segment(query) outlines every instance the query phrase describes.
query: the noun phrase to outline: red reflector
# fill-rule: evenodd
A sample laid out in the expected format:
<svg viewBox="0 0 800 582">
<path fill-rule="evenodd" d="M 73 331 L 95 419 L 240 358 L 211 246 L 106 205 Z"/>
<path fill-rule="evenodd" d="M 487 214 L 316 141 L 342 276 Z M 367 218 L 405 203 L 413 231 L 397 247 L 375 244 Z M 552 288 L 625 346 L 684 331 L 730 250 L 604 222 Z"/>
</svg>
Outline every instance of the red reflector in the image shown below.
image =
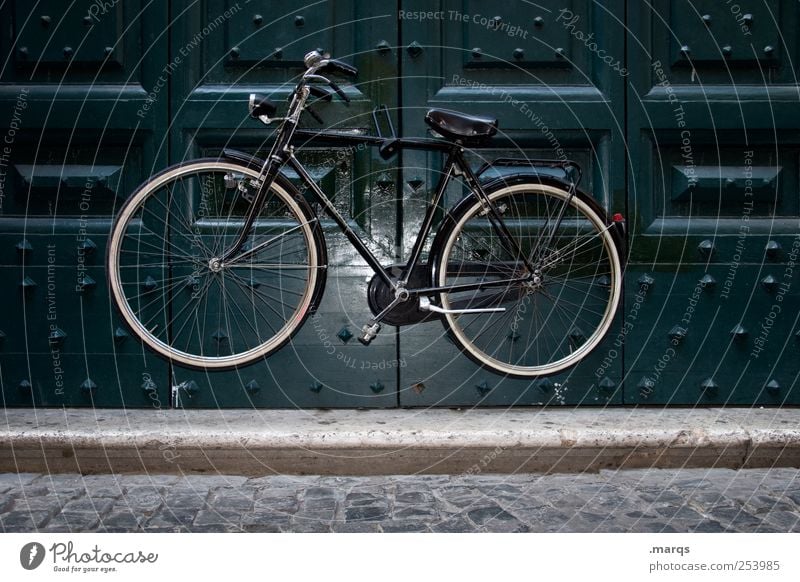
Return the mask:
<svg viewBox="0 0 800 582">
<path fill-rule="evenodd" d="M 612 218 L 613 222 L 624 222 L 625 220 L 624 216 L 620 213 L 615 213 Z"/>
</svg>

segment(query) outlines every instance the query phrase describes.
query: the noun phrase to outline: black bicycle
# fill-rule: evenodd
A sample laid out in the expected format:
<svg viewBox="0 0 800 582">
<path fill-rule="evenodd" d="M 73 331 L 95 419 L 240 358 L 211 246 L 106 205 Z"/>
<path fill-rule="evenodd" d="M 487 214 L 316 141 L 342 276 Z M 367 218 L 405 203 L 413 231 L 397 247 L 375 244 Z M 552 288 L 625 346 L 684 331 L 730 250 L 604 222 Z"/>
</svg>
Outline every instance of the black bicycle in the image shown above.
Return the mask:
<svg viewBox="0 0 800 582">
<path fill-rule="evenodd" d="M 304 111 L 319 117 L 309 106 L 315 99 L 349 98 L 325 73 L 356 77 L 356 68 L 312 50 L 304 59 L 306 69 L 292 94 L 266 161 L 227 149 L 219 159 L 201 159 L 172 166 L 148 180 L 124 203 L 111 231 L 107 264 L 111 294 L 125 321 L 146 345 L 175 363 L 195 368 L 224 369 L 241 366 L 273 353 L 288 342 L 321 301 L 328 269 L 326 245 L 319 219 L 309 202 L 280 172 L 286 165 L 295 171 L 313 199 L 326 211 L 374 272 L 367 294 L 371 316 L 362 329 L 360 341 L 368 345 L 384 324 L 402 325 L 440 318 L 458 346 L 473 360 L 504 375 L 530 377 L 553 374 L 575 364 L 595 348 L 610 328 L 621 297 L 623 276 L 623 219 L 617 214 L 612 220 L 591 197 L 577 189 L 581 168 L 569 161 L 499 159 L 474 172 L 463 157 L 465 148 L 483 145 L 497 132 L 497 120 L 431 108 L 424 119 L 438 138 L 414 139 L 299 130 L 299 118 Z M 384 268 L 297 159 L 292 140 L 322 137 L 343 145 L 369 144 L 388 159 L 403 147 L 446 153 L 442 174 L 407 262 Z M 422 251 L 447 185 L 456 176 L 472 191 L 446 214 L 433 239 L 426 262 Z M 265 97 L 252 94 L 249 114 L 267 124 L 275 120 L 276 106 Z M 510 166 L 501 179 L 485 180 L 484 171 L 496 166 Z M 550 172 L 531 172 L 542 165 Z"/>
</svg>

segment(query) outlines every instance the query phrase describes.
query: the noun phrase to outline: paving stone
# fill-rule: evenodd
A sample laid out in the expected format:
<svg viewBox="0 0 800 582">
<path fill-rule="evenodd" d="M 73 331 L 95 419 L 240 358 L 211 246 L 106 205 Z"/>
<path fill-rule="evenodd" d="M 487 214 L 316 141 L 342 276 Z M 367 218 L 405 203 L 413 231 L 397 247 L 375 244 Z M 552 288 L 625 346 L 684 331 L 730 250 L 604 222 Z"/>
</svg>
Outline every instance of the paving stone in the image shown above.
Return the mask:
<svg viewBox="0 0 800 582">
<path fill-rule="evenodd" d="M 415 505 L 432 503 L 435 499 L 431 493 L 424 491 L 407 491 L 402 493 L 397 493 L 395 496 L 395 503 L 400 504 L 413 504 Z"/>
<path fill-rule="evenodd" d="M 625 518 L 634 519 L 654 519 L 659 518 L 657 514 L 651 511 L 643 511 L 635 509 L 631 511 L 626 511 L 622 514 Z"/>
<path fill-rule="evenodd" d="M 210 525 L 194 525 L 189 528 L 190 532 L 195 533 L 238 533 L 243 531 L 239 525 L 231 524 L 226 525 L 218 524 L 212 524 Z"/>
<path fill-rule="evenodd" d="M 695 525 L 689 526 L 688 531 L 695 533 L 716 533 L 729 531 L 730 530 L 717 521 L 711 520 L 704 520 Z"/>
<path fill-rule="evenodd" d="M 788 491 L 785 493 L 785 497 L 792 501 L 796 506 L 800 507 L 800 491 Z"/>
<path fill-rule="evenodd" d="M 376 505 L 377 504 L 386 504 L 384 496 L 371 493 L 363 493 L 358 492 L 354 493 L 351 493 L 347 495 L 344 501 L 345 505 L 353 507 Z"/>
<path fill-rule="evenodd" d="M 409 519 L 407 520 L 394 520 L 381 522 L 379 525 L 380 530 L 387 533 L 400 533 L 423 532 L 429 531 L 429 521 L 417 521 Z"/>
<path fill-rule="evenodd" d="M 687 469 L 675 470 L 602 471 L 598 474 L 564 475 L 495 475 L 348 477 L 324 476 L 273 476 L 249 478 L 239 476 L 91 475 L 0 475 L 0 522 L 3 531 L 265 531 L 452 531 L 723 532 L 800 531 L 800 472 L 790 469 L 749 471 Z"/>
<path fill-rule="evenodd" d="M 471 510 L 467 514 L 470 520 L 474 522 L 477 525 L 484 525 L 490 522 L 509 520 L 516 520 L 516 518 L 498 506 L 487 506 Z"/>
<path fill-rule="evenodd" d="M 435 518 L 437 514 L 436 510 L 431 506 L 407 506 L 399 508 L 396 507 L 392 515 L 393 519 L 410 519 Z"/>
<path fill-rule="evenodd" d="M 275 500 L 278 499 L 297 499 L 304 490 L 303 489 L 283 488 L 271 488 L 267 487 L 262 489 L 255 488 L 253 496 L 254 500 L 271 499 Z"/>
<path fill-rule="evenodd" d="M 631 531 L 641 533 L 676 533 L 679 531 L 672 525 L 657 521 L 641 521 L 635 525 Z"/>
<path fill-rule="evenodd" d="M 294 518 L 300 521 L 309 521 L 318 522 L 316 521 L 328 522 L 332 521 L 336 516 L 335 510 L 309 511 L 305 511 L 301 509 L 294 514 Z"/>
<path fill-rule="evenodd" d="M 388 510 L 386 507 L 376 506 L 359 506 L 357 507 L 350 507 L 346 508 L 346 519 L 348 522 L 353 521 L 382 521 L 388 517 Z"/>
<path fill-rule="evenodd" d="M 88 498 L 83 498 L 70 501 L 62 507 L 62 511 L 67 512 L 83 512 L 99 514 L 105 513 L 110 510 L 114 503 L 113 501 L 105 498 L 92 499 Z"/>
<path fill-rule="evenodd" d="M 241 514 L 234 511 L 220 511 L 213 509 L 203 510 L 198 512 L 193 522 L 193 526 L 202 526 L 219 525 L 228 527 L 233 526 L 237 527 L 241 520 Z"/>
<path fill-rule="evenodd" d="M 703 516 L 694 510 L 685 505 L 670 505 L 666 506 L 657 506 L 653 508 L 654 511 L 663 516 L 670 519 L 686 519 L 698 521 L 702 520 Z"/>
<path fill-rule="evenodd" d="M 22 497 L 15 499 L 13 509 L 20 511 L 48 511 L 51 515 L 60 511 L 65 504 L 54 496 L 42 496 L 38 497 Z"/>
<path fill-rule="evenodd" d="M 299 520 L 295 520 L 291 522 L 290 531 L 301 533 L 317 533 L 332 532 L 332 527 L 330 521 Z"/>
<path fill-rule="evenodd" d="M 245 524 L 243 523 L 241 527 L 243 532 L 260 533 L 280 533 L 289 531 L 293 531 L 288 523 L 284 524 L 279 522 L 273 523 L 267 522 L 263 523 L 259 522 L 252 524 Z"/>
<path fill-rule="evenodd" d="M 96 513 L 87 512 L 81 511 L 77 512 L 69 511 L 63 511 L 51 519 L 44 527 L 44 531 L 57 531 L 62 532 L 66 531 L 73 532 L 86 532 L 96 530 L 100 520 L 100 516 Z"/>
<path fill-rule="evenodd" d="M 458 516 L 454 518 L 432 523 L 429 526 L 433 532 L 440 533 L 454 533 L 471 532 L 475 531 L 475 525 L 462 516 Z"/>
<path fill-rule="evenodd" d="M 253 510 L 255 511 L 260 510 L 290 513 L 294 513 L 298 510 L 299 503 L 295 497 L 277 498 L 268 497 L 256 499 L 253 504 Z"/>
<path fill-rule="evenodd" d="M 160 528 L 173 528 L 177 526 L 191 526 L 198 511 L 181 508 L 173 508 L 175 509 L 162 511 L 154 515 L 146 523 L 148 531 L 151 527 Z"/>
<path fill-rule="evenodd" d="M 745 512 L 742 508 L 736 507 L 722 506 L 724 507 L 713 507 L 709 508 L 708 512 L 713 518 L 718 520 L 725 524 L 729 525 L 735 529 L 739 530 L 740 528 L 751 529 L 759 525 L 762 520 Z"/>
<path fill-rule="evenodd" d="M 180 509 L 202 509 L 206 504 L 206 495 L 187 494 L 182 492 L 177 494 L 169 493 L 164 499 L 164 503 L 166 507 Z"/>
<path fill-rule="evenodd" d="M 243 515 L 241 519 L 242 528 L 248 531 L 280 531 L 288 526 L 292 517 L 290 514 L 271 511 L 262 511 L 256 510 Z"/>
<path fill-rule="evenodd" d="M 728 500 L 721 491 L 703 491 L 701 492 L 691 492 L 687 497 L 689 503 L 700 507 L 717 506 L 728 504 L 733 505 L 734 504 L 733 500 Z"/>
<path fill-rule="evenodd" d="M 553 528 L 561 527 L 566 522 L 570 520 L 573 516 L 562 511 L 551 507 L 543 507 L 539 508 L 531 509 L 524 508 L 510 510 L 519 520 L 532 527 L 532 531 L 546 531 Z"/>
<path fill-rule="evenodd" d="M 140 494 L 127 494 L 115 501 L 115 508 L 128 508 L 140 512 L 153 512 L 165 503 L 165 499 L 160 493 L 142 493 Z"/>
<path fill-rule="evenodd" d="M 775 527 L 784 532 L 800 532 L 800 517 L 797 513 L 786 511 L 773 511 L 764 516 L 764 520 Z"/>
<path fill-rule="evenodd" d="M 144 531 L 148 533 L 191 533 L 190 527 L 183 525 L 157 525 L 155 526 L 148 526 L 144 527 Z"/>
<path fill-rule="evenodd" d="M 362 522 L 334 522 L 332 527 L 334 532 L 341 533 L 375 533 L 381 531 L 378 523 L 360 521 Z"/>
<path fill-rule="evenodd" d="M 667 504 L 674 503 L 682 503 L 684 499 L 683 496 L 668 490 L 655 488 L 639 489 L 637 492 L 638 496 L 645 501 L 651 503 Z"/>
<path fill-rule="evenodd" d="M 336 489 L 329 487 L 312 486 L 305 490 L 304 499 L 317 499 L 332 498 L 336 497 Z"/>
<path fill-rule="evenodd" d="M 97 487 L 87 488 L 86 492 L 86 496 L 92 498 L 103 498 L 116 499 L 121 497 L 124 493 L 123 487 L 111 486 L 95 486 Z"/>
<path fill-rule="evenodd" d="M 489 521 L 482 525 L 475 525 L 475 532 L 498 533 L 526 533 L 531 531 L 529 526 L 517 520 L 500 520 L 498 521 Z"/>
<path fill-rule="evenodd" d="M 0 525 L 2 525 L 2 530 L 7 533 L 12 532 L 24 532 L 35 531 L 43 525 L 50 517 L 50 512 L 44 511 L 19 511 L 16 510 L 0 515 Z"/>
<path fill-rule="evenodd" d="M 757 515 L 761 515 L 775 511 L 793 511 L 795 508 L 793 504 L 772 496 L 766 495 L 754 495 L 743 504 L 750 514 Z"/>
<path fill-rule="evenodd" d="M 216 497 L 212 499 L 209 505 L 213 508 L 219 510 L 226 510 L 237 511 L 241 513 L 252 510 L 254 506 L 253 500 L 245 497 L 216 496 Z"/>
<path fill-rule="evenodd" d="M 133 531 L 141 528 L 142 523 L 147 519 L 142 515 L 136 515 L 129 512 L 114 512 L 101 518 L 99 526 L 107 531 Z"/>
</svg>

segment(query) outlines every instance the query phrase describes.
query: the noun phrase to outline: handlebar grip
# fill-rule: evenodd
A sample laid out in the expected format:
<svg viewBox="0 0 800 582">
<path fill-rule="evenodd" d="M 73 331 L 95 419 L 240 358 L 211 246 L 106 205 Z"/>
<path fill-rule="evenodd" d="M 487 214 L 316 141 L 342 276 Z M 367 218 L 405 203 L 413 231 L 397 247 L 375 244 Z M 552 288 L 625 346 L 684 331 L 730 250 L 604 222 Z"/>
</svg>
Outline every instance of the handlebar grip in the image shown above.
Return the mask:
<svg viewBox="0 0 800 582">
<path fill-rule="evenodd" d="M 327 72 L 335 72 L 354 78 L 358 75 L 358 70 L 353 66 L 335 59 L 329 59 L 327 64 L 319 70 Z"/>
<path fill-rule="evenodd" d="M 342 100 L 349 104 L 350 103 L 350 99 L 335 82 L 329 81 L 330 86 L 337 94 Z"/>
</svg>

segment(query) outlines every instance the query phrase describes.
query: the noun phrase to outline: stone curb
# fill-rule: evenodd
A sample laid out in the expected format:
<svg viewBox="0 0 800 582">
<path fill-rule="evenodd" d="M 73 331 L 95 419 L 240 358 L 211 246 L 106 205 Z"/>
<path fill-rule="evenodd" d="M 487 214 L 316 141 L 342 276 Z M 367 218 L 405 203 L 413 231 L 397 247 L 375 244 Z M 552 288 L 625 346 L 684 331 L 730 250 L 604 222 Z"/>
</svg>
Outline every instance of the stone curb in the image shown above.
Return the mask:
<svg viewBox="0 0 800 582">
<path fill-rule="evenodd" d="M 676 467 L 739 468 L 800 466 L 800 409 L 698 408 L 645 409 L 641 408 L 576 409 L 352 410 L 190 410 L 6 409 L 0 425 L 0 471 L 110 473 L 232 473 L 245 475 L 288 474 L 371 474 L 555 472 L 578 472 L 617 468 Z"/>
</svg>

